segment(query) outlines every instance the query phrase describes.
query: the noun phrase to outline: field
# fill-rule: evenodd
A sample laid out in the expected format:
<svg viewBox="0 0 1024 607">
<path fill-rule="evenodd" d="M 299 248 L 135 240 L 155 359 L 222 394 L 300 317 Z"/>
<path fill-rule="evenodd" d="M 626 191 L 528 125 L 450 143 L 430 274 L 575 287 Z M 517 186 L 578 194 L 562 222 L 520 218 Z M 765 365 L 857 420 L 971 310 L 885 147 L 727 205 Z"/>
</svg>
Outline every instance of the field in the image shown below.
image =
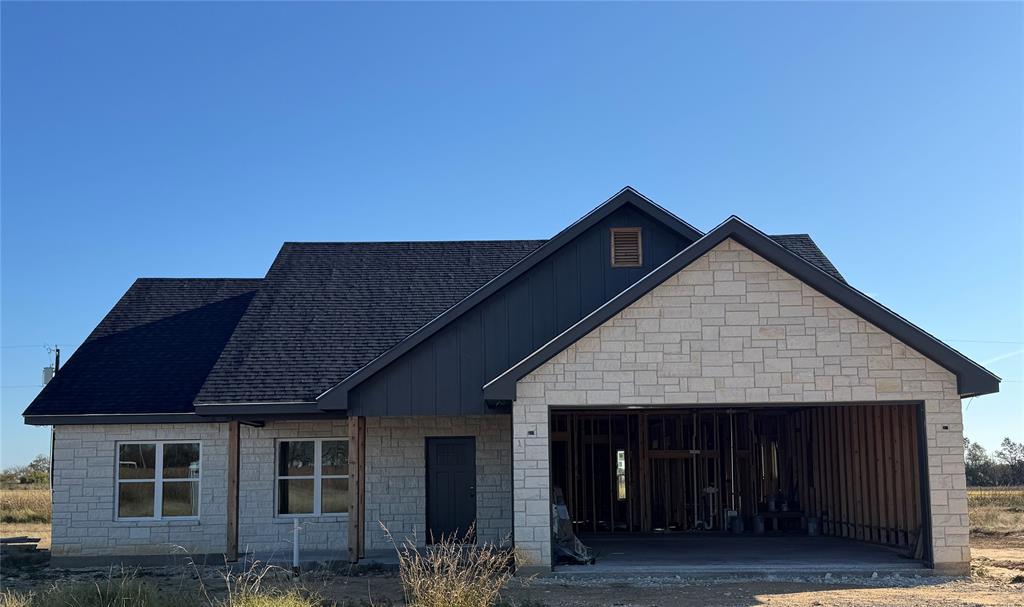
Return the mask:
<svg viewBox="0 0 1024 607">
<path fill-rule="evenodd" d="M 839 578 L 701 579 L 595 579 L 576 581 L 560 579 L 513 580 L 503 594 L 502 607 L 581 607 L 589 605 L 644 606 L 696 604 L 703 607 L 774 604 L 813 607 L 829 605 L 893 605 L 899 607 L 922 605 L 1020 605 L 1024 591 L 1024 488 L 1004 489 L 972 489 L 969 493 L 973 559 L 971 579 L 881 577 L 877 579 Z M 266 607 L 285 606 L 306 607 L 335 605 L 339 607 L 405 605 L 399 576 L 388 572 L 311 574 L 296 581 L 280 572 L 267 576 L 264 592 L 301 589 L 327 599 L 323 602 L 270 597 L 256 604 Z M 112 582 L 115 587 L 129 587 L 140 593 L 147 588 L 175 605 L 209 605 L 209 597 L 200 596 L 200 582 L 207 588 L 223 587 L 222 571 L 160 568 L 128 572 L 129 581 Z M 42 537 L 49 543 L 49 495 L 47 490 L 0 489 L 0 534 Z M 21 571 L 5 565 L 0 587 L 5 590 L 44 592 L 58 582 L 61 589 L 110 587 L 111 571 L 102 569 L 67 571 L 44 569 Z M 0 605 L 21 605 L 0 595 Z M 53 604 L 54 597 L 33 604 Z M 85 607 L 94 603 L 67 602 Z"/>
<path fill-rule="evenodd" d="M 0 537 L 25 536 L 41 538 L 40 548 L 48 548 L 50 544 L 50 529 L 51 507 L 49 490 L 45 488 L 18 488 L 0 488 Z"/>
</svg>

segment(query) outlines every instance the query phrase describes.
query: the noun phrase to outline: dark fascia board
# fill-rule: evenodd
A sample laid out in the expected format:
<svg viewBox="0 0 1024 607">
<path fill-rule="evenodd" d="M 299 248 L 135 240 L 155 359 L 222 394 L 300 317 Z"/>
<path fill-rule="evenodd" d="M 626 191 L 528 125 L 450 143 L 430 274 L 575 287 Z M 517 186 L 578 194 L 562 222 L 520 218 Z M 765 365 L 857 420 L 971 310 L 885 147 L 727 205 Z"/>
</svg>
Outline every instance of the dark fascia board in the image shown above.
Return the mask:
<svg viewBox="0 0 1024 607">
<path fill-rule="evenodd" d="M 202 413 L 164 413 L 142 414 L 90 414 L 68 415 L 24 415 L 24 422 L 29 425 L 47 426 L 60 425 L 123 424 L 218 423 L 233 421 L 260 422 L 274 420 L 311 420 L 342 419 L 346 417 L 345 411 L 324 412 L 314 403 L 303 403 L 298 405 L 239 406 L 231 405 L 215 405 L 219 410 L 206 410 Z"/>
<path fill-rule="evenodd" d="M 194 406 L 196 415 L 203 416 L 210 416 L 247 417 L 267 415 L 316 414 L 322 412 L 315 402 L 280 402 L 276 403 L 222 403 L 198 404 Z"/>
<path fill-rule="evenodd" d="M 484 386 L 484 397 L 490 402 L 515 401 L 516 385 L 519 380 L 595 329 L 625 308 L 728 238 L 732 238 L 795 277 L 901 341 L 956 375 L 960 397 L 974 396 L 998 392 L 1000 378 L 952 348 L 853 287 L 836 279 L 787 249 L 738 217 L 733 216 L 630 287 L 496 378 Z"/>
<path fill-rule="evenodd" d="M 348 391 L 402 355 L 446 326 L 479 303 L 551 255 L 580 234 L 626 204 L 632 204 L 691 241 L 701 238 L 703 233 L 627 185 L 612 197 L 566 228 L 530 254 L 413 333 L 393 347 L 317 397 L 317 402 L 322 410 L 348 409 Z"/>
<path fill-rule="evenodd" d="M 62 425 L 120 424 L 134 424 L 138 423 L 157 424 L 188 423 L 201 423 L 229 421 L 225 418 L 219 418 L 199 417 L 192 413 L 158 413 L 128 414 L 118 413 L 116 414 L 88 414 L 66 415 L 24 415 L 24 422 L 29 425 L 45 426 Z"/>
</svg>

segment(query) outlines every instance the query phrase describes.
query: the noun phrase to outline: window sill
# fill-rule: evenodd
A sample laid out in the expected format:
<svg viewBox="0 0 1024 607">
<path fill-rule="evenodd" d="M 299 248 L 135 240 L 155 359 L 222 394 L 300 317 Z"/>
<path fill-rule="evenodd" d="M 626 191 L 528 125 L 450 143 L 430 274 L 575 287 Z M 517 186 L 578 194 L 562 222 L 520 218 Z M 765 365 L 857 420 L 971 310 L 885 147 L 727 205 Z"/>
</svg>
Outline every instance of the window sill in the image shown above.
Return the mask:
<svg viewBox="0 0 1024 607">
<path fill-rule="evenodd" d="M 191 526 L 200 524 L 200 517 L 176 517 L 172 518 L 155 519 L 151 518 L 118 518 L 114 520 L 115 523 L 126 524 L 130 524 L 140 526 Z"/>
<path fill-rule="evenodd" d="M 315 515 L 276 515 L 273 520 L 273 524 L 285 524 L 292 525 L 294 521 L 298 521 L 300 525 L 307 523 L 323 523 L 344 522 L 348 521 L 349 516 L 346 512 L 341 514 Z"/>
</svg>

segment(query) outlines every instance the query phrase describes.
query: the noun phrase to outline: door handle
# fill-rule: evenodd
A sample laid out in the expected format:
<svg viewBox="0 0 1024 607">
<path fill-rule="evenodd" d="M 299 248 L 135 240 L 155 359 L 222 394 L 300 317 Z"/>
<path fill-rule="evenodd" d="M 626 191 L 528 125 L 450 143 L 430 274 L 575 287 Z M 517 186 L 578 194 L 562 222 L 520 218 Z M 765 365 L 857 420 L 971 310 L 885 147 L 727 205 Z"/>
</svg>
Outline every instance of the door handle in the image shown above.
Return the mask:
<svg viewBox="0 0 1024 607">
<path fill-rule="evenodd" d="M 469 497 L 475 499 L 475 486 L 470 486 L 469 489 Z"/>
</svg>

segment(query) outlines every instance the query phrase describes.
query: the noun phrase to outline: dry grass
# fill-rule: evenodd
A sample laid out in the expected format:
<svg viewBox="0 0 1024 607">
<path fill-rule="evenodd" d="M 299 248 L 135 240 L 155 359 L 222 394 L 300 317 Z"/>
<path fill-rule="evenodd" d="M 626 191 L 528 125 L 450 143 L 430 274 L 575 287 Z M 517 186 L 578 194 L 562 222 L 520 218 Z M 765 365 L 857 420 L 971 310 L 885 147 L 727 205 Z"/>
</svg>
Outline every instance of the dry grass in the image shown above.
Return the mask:
<svg viewBox="0 0 1024 607">
<path fill-rule="evenodd" d="M 33 488 L 31 489 L 0 489 L 0 522 L 7 523 L 49 523 L 51 519 L 51 501 L 49 488 Z"/>
<path fill-rule="evenodd" d="M 48 607 L 52 606 L 85 607 L 124 607 L 128 605 L 135 607 L 174 607 L 182 605 L 195 604 L 187 595 L 159 590 L 156 586 L 139 578 L 136 570 L 112 570 L 104 579 L 93 582 L 83 582 L 67 584 L 59 583 L 41 592 L 26 593 L 4 592 L 0 597 L 0 605 L 7 607 Z"/>
<path fill-rule="evenodd" d="M 1024 534 L 1024 487 L 989 487 L 985 488 L 969 488 L 968 493 L 969 514 L 972 532 L 984 534 Z"/>
<path fill-rule="evenodd" d="M 405 540 L 401 545 L 395 543 L 386 527 L 382 524 L 385 532 L 395 546 L 399 556 L 400 576 L 407 603 L 412 607 L 489 607 L 497 604 L 502 590 L 513 574 L 513 551 L 490 544 L 477 545 L 471 542 L 475 531 L 470 528 L 464 537 L 449 536 L 426 548 L 418 548 L 414 538 Z"/>
</svg>

